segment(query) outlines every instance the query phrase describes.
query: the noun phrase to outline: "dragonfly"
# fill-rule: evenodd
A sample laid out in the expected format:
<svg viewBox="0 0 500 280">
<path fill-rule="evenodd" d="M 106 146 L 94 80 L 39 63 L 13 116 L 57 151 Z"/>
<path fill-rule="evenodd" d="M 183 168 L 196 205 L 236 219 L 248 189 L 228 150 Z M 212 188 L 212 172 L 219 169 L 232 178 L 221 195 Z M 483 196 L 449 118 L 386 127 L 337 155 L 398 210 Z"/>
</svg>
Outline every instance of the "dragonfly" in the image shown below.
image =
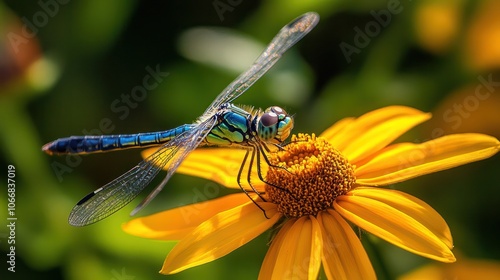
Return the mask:
<svg viewBox="0 0 500 280">
<path fill-rule="evenodd" d="M 44 145 L 41 150 L 50 155 L 85 154 L 151 146 L 159 146 L 159 149 L 124 174 L 82 198 L 71 211 L 67 222 L 74 226 L 83 226 L 95 223 L 111 215 L 132 201 L 145 189 L 161 170 L 166 170 L 166 176 L 152 191 L 130 214 L 134 215 L 145 206 L 162 190 L 176 170 L 191 151 L 199 147 L 232 147 L 246 150 L 237 178 L 238 184 L 254 203 L 259 206 L 250 196 L 248 192 L 240 183 L 245 164 L 249 164 L 247 180 L 254 192 L 261 196 L 250 183 L 250 172 L 256 158 L 259 178 L 264 181 L 260 171 L 261 154 L 269 166 L 271 165 L 266 155 L 272 145 L 278 147 L 287 139 L 293 127 L 293 117 L 280 107 L 274 105 L 264 110 L 241 106 L 236 106 L 232 102 L 241 95 L 269 70 L 281 57 L 284 53 L 313 29 L 319 21 L 319 15 L 313 12 L 307 12 L 284 26 L 272 40 L 249 69 L 241 74 L 220 93 L 200 117 L 195 122 L 164 131 L 132 134 L 72 136 L 58 139 Z"/>
</svg>

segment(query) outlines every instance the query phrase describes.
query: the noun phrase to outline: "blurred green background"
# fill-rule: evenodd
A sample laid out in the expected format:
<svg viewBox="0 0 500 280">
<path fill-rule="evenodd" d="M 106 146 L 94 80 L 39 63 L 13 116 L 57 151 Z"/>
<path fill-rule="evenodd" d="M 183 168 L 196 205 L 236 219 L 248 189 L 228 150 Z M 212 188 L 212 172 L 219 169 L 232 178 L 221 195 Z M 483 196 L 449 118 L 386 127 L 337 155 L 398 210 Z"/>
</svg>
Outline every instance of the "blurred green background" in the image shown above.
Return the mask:
<svg viewBox="0 0 500 280">
<path fill-rule="evenodd" d="M 500 138 L 500 7 L 496 0 L 474 1 L 279 1 L 96 1 L 43 0 L 37 1 L 0 1 L 0 123 L 1 165 L 0 220 L 7 224 L 7 165 L 15 165 L 16 174 L 16 274 L 8 272 L 6 263 L 8 228 L 2 226 L 0 232 L 2 268 L 0 274 L 2 279 L 154 279 L 256 279 L 266 251 L 269 235 L 263 235 L 220 260 L 170 276 L 158 275 L 161 264 L 174 243 L 164 243 L 126 235 L 120 228 L 136 201 L 106 220 L 82 229 L 67 225 L 67 217 L 74 204 L 85 195 L 122 174 L 141 160 L 138 149 L 88 156 L 49 157 L 40 151 L 42 145 L 57 138 L 73 135 L 132 133 L 163 130 L 191 122 L 200 115 L 221 90 L 248 66 L 283 25 L 304 12 L 315 11 L 322 17 L 318 26 L 283 57 L 273 69 L 236 102 L 264 108 L 277 104 L 296 116 L 295 132 L 320 132 L 343 117 L 356 116 L 383 106 L 399 104 L 433 112 L 435 118 L 406 134 L 402 140 L 420 142 L 446 134 L 465 132 L 481 132 Z M 500 159 L 498 155 L 487 160 L 405 182 L 394 187 L 421 198 L 441 213 L 451 228 L 458 258 L 500 260 L 500 210 Z M 148 214 L 223 194 L 225 190 L 207 193 L 208 181 L 176 174 L 161 194 L 140 215 Z M 396 277 L 431 261 L 403 251 L 385 242 L 375 240 L 367 249 L 381 279 Z M 144 78 L 152 72 L 162 72 L 155 78 L 156 86 L 140 92 Z"/>
</svg>

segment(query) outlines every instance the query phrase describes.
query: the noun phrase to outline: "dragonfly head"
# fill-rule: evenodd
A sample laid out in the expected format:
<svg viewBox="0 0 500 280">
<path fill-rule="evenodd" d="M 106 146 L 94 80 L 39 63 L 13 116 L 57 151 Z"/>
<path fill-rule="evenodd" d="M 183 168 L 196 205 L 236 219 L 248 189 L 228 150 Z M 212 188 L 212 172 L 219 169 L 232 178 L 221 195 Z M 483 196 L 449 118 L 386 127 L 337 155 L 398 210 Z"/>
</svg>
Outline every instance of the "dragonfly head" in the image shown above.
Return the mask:
<svg viewBox="0 0 500 280">
<path fill-rule="evenodd" d="M 277 106 L 273 106 L 266 109 L 259 119 L 257 129 L 259 138 L 264 141 L 279 144 L 283 142 L 289 136 L 291 131 L 293 127 L 293 118 L 283 109 Z"/>
</svg>

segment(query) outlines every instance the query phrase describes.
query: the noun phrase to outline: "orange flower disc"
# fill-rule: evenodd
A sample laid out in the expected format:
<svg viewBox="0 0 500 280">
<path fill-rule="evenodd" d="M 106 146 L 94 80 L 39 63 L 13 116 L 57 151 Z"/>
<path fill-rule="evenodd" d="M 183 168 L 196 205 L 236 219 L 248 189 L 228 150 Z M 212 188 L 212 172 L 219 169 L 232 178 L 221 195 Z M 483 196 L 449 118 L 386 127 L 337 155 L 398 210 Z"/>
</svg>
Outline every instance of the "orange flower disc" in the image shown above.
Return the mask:
<svg viewBox="0 0 500 280">
<path fill-rule="evenodd" d="M 269 168 L 266 179 L 271 185 L 266 185 L 266 193 L 270 201 L 277 204 L 277 209 L 287 217 L 296 218 L 308 215 L 315 215 L 319 212 L 332 207 L 335 198 L 348 192 L 355 183 L 354 168 L 343 155 L 324 139 L 313 135 L 301 134 L 292 136 L 292 141 L 281 151 L 270 155 L 271 164 L 284 168 Z"/>
</svg>

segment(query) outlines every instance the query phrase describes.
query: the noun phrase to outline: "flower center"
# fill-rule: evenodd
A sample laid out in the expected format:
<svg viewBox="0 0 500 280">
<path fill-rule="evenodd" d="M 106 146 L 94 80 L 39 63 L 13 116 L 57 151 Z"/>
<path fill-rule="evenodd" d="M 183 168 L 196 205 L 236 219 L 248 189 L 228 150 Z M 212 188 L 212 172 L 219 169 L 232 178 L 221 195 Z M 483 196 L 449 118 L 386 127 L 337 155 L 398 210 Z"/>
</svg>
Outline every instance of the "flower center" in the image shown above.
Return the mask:
<svg viewBox="0 0 500 280">
<path fill-rule="evenodd" d="M 285 146 L 283 150 L 269 154 L 271 164 L 284 168 L 269 168 L 266 179 L 270 184 L 265 188 L 268 199 L 277 205 L 279 211 L 287 217 L 295 218 L 307 215 L 315 215 L 320 211 L 332 207 L 335 198 L 348 192 L 355 183 L 354 168 L 341 153 L 332 146 L 323 138 L 304 134 L 292 135 L 292 142 Z"/>
</svg>

